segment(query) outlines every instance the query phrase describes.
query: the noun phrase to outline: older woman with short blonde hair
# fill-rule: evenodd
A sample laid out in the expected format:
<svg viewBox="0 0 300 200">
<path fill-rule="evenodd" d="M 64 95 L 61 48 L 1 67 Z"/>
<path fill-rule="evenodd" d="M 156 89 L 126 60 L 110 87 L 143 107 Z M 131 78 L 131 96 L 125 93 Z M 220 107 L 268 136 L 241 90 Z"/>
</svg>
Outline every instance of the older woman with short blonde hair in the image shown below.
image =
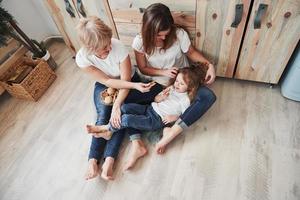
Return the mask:
<svg viewBox="0 0 300 200">
<path fill-rule="evenodd" d="M 96 17 L 89 17 L 80 20 L 77 28 L 79 38 L 82 44 L 82 48 L 76 53 L 76 63 L 84 72 L 88 74 L 96 80 L 94 91 L 94 102 L 97 112 L 97 116 L 96 125 L 100 125 L 107 124 L 109 120 L 115 127 L 119 127 L 121 113 L 120 108 L 123 102 L 148 103 L 152 101 L 154 97 L 161 90 L 150 84 L 141 83 L 138 76 L 135 72 L 135 68 L 131 66 L 129 55 L 124 45 L 118 40 L 112 37 L 112 30 L 100 19 Z M 120 131 L 108 141 L 102 138 L 98 138 L 93 134 L 89 155 L 89 164 L 86 179 L 90 179 L 96 177 L 99 172 L 99 164 L 103 155 L 104 161 L 102 167 L 101 177 L 107 180 L 113 179 L 112 174 L 114 161 L 118 153 L 119 148 L 124 136 L 124 131 Z M 118 88 L 119 92 L 113 106 L 109 106 L 103 103 L 100 99 L 100 93 L 109 87 Z M 133 141 L 133 145 L 143 146 L 140 139 L 140 134 L 135 130 L 129 130 L 130 139 Z M 148 151 L 143 147 L 138 156 L 142 156 Z M 137 89 L 129 91 L 129 89 Z M 104 148 L 104 153 L 102 154 Z"/>
</svg>

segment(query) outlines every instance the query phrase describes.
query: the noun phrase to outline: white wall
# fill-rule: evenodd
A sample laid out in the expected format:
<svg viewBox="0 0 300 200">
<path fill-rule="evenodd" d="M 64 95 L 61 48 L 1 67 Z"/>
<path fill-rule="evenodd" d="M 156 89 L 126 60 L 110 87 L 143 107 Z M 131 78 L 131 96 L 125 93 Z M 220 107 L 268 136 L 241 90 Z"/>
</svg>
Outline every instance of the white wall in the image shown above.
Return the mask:
<svg viewBox="0 0 300 200">
<path fill-rule="evenodd" d="M 40 41 L 44 39 L 49 36 L 60 35 L 59 31 L 57 30 L 56 26 L 51 17 L 47 8 L 44 3 L 45 0 L 2 0 L 2 6 L 7 10 L 8 10 L 11 15 L 13 15 L 18 24 L 27 35 L 31 38 Z"/>
</svg>

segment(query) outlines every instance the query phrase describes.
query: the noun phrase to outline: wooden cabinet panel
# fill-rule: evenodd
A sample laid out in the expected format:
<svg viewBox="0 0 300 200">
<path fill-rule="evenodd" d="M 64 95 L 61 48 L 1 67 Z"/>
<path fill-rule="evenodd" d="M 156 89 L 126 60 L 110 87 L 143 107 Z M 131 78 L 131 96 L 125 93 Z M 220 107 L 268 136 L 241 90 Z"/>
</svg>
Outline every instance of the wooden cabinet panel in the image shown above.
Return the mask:
<svg viewBox="0 0 300 200">
<path fill-rule="evenodd" d="M 243 43 L 235 77 L 235 78 L 276 84 L 278 81 L 290 57 L 300 38 L 300 0 L 279 0 L 277 1 L 255 0 L 247 28 L 245 38 Z M 261 19 L 261 28 L 254 28 L 254 20 L 257 15 L 259 6 L 263 4 L 267 5 Z"/>
<path fill-rule="evenodd" d="M 79 19 L 79 16 L 77 12 L 74 4 L 72 0 L 68 0 L 73 10 L 74 16 L 75 17 L 71 17 L 69 13 L 66 10 L 65 2 L 61 0 L 46 0 L 46 4 L 51 14 L 51 15 L 55 22 L 67 45 L 72 51 L 75 55 L 75 52 L 80 48 L 80 44 L 76 34 L 76 32 L 75 28 L 78 23 Z"/>
<path fill-rule="evenodd" d="M 228 77 L 233 77 L 234 69 L 237 61 L 237 57 L 249 9 L 250 4 L 250 0 L 230 0 L 226 3 L 222 3 L 218 0 L 197 0 L 196 34 L 196 38 L 195 45 L 209 60 L 215 64 L 216 68 L 216 72 L 217 76 Z M 236 10 L 236 5 L 243 5 L 241 20 L 237 27 L 232 27 L 232 24 L 235 20 Z"/>
</svg>

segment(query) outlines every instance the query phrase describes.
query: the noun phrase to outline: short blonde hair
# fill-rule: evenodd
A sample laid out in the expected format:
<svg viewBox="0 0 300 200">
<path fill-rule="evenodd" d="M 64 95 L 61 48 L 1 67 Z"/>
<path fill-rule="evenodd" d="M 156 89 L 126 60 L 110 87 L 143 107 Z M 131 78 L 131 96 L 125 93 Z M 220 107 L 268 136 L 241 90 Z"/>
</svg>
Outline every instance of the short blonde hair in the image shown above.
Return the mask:
<svg viewBox="0 0 300 200">
<path fill-rule="evenodd" d="M 112 32 L 111 28 L 106 25 L 102 20 L 95 16 L 89 16 L 91 17 L 84 18 L 80 20 L 78 25 L 77 26 L 77 31 L 79 39 L 82 43 L 84 47 L 88 50 L 89 53 L 94 53 L 98 50 L 103 49 L 103 48 L 111 43 L 112 33 Z"/>
</svg>

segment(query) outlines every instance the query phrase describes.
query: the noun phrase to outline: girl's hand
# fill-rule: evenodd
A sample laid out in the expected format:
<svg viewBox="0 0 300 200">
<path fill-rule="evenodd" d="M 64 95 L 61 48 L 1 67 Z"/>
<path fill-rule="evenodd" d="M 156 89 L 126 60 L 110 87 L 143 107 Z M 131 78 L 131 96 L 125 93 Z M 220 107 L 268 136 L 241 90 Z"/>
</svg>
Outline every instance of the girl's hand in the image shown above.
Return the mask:
<svg viewBox="0 0 300 200">
<path fill-rule="evenodd" d="M 163 99 L 165 99 L 169 96 L 171 88 L 172 87 L 169 87 L 165 89 L 161 92 L 160 96 L 161 95 Z"/>
<path fill-rule="evenodd" d="M 164 116 L 162 120 L 164 124 L 168 124 L 176 121 L 179 117 L 178 115 L 168 115 Z"/>
<path fill-rule="evenodd" d="M 210 84 L 214 82 L 216 76 L 215 74 L 215 70 L 214 65 L 210 63 L 208 66 L 208 68 L 205 79 L 205 83 L 209 85 Z"/>
<path fill-rule="evenodd" d="M 155 101 L 155 102 L 159 102 L 163 101 L 169 96 L 171 87 L 169 87 L 165 89 L 156 96 Z"/>
<path fill-rule="evenodd" d="M 137 91 L 138 90 L 143 93 L 148 92 L 149 92 L 152 87 L 156 84 L 155 82 L 151 82 L 149 83 L 134 83 L 134 87 Z"/>
<path fill-rule="evenodd" d="M 174 67 L 173 67 L 169 69 L 166 69 L 163 71 L 163 75 L 170 78 L 175 78 L 176 77 L 178 72 L 178 68 Z"/>
<path fill-rule="evenodd" d="M 121 114 L 120 105 L 114 104 L 112 110 L 110 120 L 111 125 L 116 128 L 120 128 L 121 122 Z"/>
</svg>

